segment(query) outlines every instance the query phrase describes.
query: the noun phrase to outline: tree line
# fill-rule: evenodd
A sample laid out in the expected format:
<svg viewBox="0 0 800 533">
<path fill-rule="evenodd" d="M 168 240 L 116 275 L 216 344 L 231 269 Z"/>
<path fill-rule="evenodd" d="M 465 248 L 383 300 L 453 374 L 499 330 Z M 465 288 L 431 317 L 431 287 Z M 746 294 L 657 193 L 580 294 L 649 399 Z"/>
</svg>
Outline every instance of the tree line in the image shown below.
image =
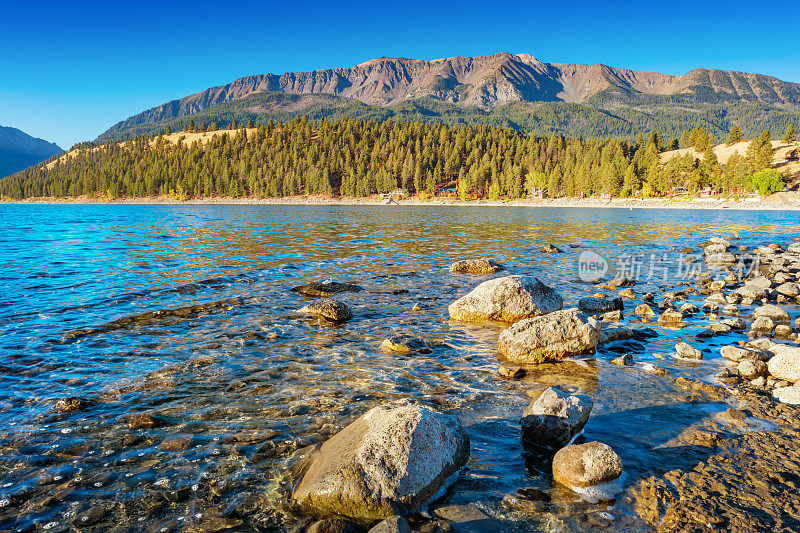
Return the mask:
<svg viewBox="0 0 800 533">
<path fill-rule="evenodd" d="M 174 142 L 162 135 L 137 137 L 121 143 L 82 143 L 70 158 L 58 157 L 0 180 L 0 196 L 12 198 L 47 197 L 140 197 L 170 195 L 177 199 L 212 197 L 274 197 L 317 194 L 362 197 L 401 189 L 408 194 L 456 194 L 461 198 L 515 199 L 533 195 L 586 197 L 601 194 L 613 196 L 666 196 L 681 187 L 693 192 L 705 187 L 730 195 L 744 189 L 764 190 L 764 179 L 757 181 L 760 172 L 770 168 L 773 152 L 769 131 L 752 140 L 745 154 L 734 155 L 723 168 L 712 149 L 713 142 L 701 127 L 665 144 L 657 132 L 630 142 L 618 139 L 586 139 L 553 134 L 548 137 L 526 134 L 517 130 L 488 125 L 452 126 L 432 122 L 344 119 L 333 121 L 323 118 L 316 122 L 304 116 L 285 123 L 246 128 L 234 122 L 204 142 L 188 142 L 183 134 Z M 661 152 L 685 143 L 704 155 L 701 159 L 690 153 L 662 163 Z M 183 128 L 186 133 L 216 130 L 219 125 L 190 123 Z M 768 189 L 784 186 L 770 174 Z M 728 140 L 733 143 L 741 133 L 732 129 Z M 793 128 L 786 135 L 795 136 Z"/>
</svg>

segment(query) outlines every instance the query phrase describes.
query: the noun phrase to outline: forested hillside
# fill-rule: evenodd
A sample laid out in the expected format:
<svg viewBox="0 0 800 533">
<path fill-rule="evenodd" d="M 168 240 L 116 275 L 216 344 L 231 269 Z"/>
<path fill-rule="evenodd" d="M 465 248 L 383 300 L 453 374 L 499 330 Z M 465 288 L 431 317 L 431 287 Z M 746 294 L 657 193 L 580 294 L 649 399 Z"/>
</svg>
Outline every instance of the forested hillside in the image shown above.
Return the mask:
<svg viewBox="0 0 800 533">
<path fill-rule="evenodd" d="M 298 95 L 279 92 L 259 92 L 233 101 L 217 104 L 191 115 L 159 121 L 138 123 L 132 119 L 119 124 L 101 136 L 98 141 L 123 140 L 140 135 L 156 135 L 169 131 L 179 131 L 193 123 L 198 126 L 216 124 L 224 129 L 235 121 L 240 124 L 252 121 L 257 126 L 271 122 L 286 122 L 305 115 L 315 121 L 325 118 L 332 121 L 348 118 L 368 120 L 407 119 L 415 121 L 440 122 L 451 126 L 488 124 L 492 126 L 514 128 L 524 132 L 545 136 L 556 133 L 568 136 L 619 138 L 632 142 L 642 133 L 659 132 L 667 139 L 679 137 L 683 131 L 701 127 L 717 139 L 722 139 L 733 125 L 740 125 L 748 137 L 758 136 L 765 128 L 779 134 L 791 123 L 800 124 L 800 110 L 784 109 L 760 103 L 713 103 L 692 101 L 686 96 L 654 96 L 615 90 L 594 95 L 583 104 L 564 102 L 512 102 L 486 109 L 473 105 L 459 105 L 430 98 L 407 100 L 387 107 L 368 105 L 354 99 L 323 94 Z"/>
<path fill-rule="evenodd" d="M 600 194 L 618 196 L 671 194 L 677 186 L 694 190 L 708 186 L 724 193 L 751 186 L 751 176 L 772 164 L 771 134 L 766 131 L 752 142 L 745 155 L 722 169 L 712 150 L 707 132 L 698 128 L 683 138 L 705 155 L 701 160 L 689 154 L 662 164 L 658 155 L 664 148 L 661 137 L 655 133 L 631 143 L 617 139 L 605 140 L 554 135 L 543 137 L 525 134 L 515 129 L 483 125 L 471 127 L 407 121 L 342 119 L 334 122 L 324 119 L 317 122 L 301 117 L 284 124 L 197 133 L 196 125 L 185 132 L 155 137 L 141 136 L 123 143 L 85 144 L 67 155 L 0 180 L 0 195 L 13 198 L 82 196 L 139 197 L 169 194 L 176 198 L 227 196 L 275 197 L 312 194 L 364 196 L 401 188 L 410 193 L 435 194 L 442 189 L 456 189 L 460 197 L 518 198 L 546 191 L 549 196 L 582 196 Z"/>
</svg>

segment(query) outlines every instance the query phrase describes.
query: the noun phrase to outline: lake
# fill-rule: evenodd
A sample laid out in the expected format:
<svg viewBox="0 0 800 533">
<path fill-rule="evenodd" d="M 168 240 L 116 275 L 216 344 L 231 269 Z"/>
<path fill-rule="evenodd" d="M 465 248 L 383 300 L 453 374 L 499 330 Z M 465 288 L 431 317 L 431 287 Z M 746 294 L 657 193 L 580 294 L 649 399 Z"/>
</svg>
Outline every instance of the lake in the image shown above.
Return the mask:
<svg viewBox="0 0 800 533">
<path fill-rule="evenodd" d="M 636 297 L 652 291 L 656 301 L 687 282 L 688 268 L 680 251 L 716 236 L 741 235 L 735 246 L 786 243 L 800 234 L 797 213 L 774 211 L 650 210 L 437 206 L 226 206 L 0 205 L 0 530 L 65 529 L 76 527 L 170 530 L 185 527 L 299 531 L 310 522 L 286 501 L 294 468 L 304 454 L 370 408 L 389 399 L 411 397 L 460 416 L 472 442 L 472 459 L 445 497 L 451 503 L 472 503 L 514 528 L 542 529 L 545 515 L 590 515 L 611 510 L 605 504 L 576 506 L 571 496 L 553 495 L 554 504 L 536 517 L 510 511 L 502 499 L 521 490 L 553 491 L 547 463 L 522 452 L 519 419 L 533 392 L 554 384 L 592 396 L 595 405 L 583 438 L 606 442 L 619 453 L 630 481 L 677 467 L 652 452 L 699 419 L 724 409 L 722 404 L 689 402 L 670 377 L 642 372 L 642 364 L 658 364 L 675 376 L 711 381 L 723 365 L 718 348 L 733 341 L 733 334 L 703 340 L 707 354 L 701 363 L 671 358 L 676 342 L 693 338 L 708 321 L 701 312 L 682 330 L 657 329 L 657 338 L 601 348 L 594 357 L 530 370 L 524 379 L 510 381 L 498 377 L 497 339 L 504 326 L 496 324 L 469 325 L 450 322 L 446 306 L 491 276 L 452 275 L 447 268 L 455 259 L 493 257 L 514 274 L 534 275 L 563 295 L 566 307 L 599 290 L 579 270 L 580 255 L 589 252 L 607 269 L 606 280 L 618 273 L 637 278 Z M 364 291 L 339 295 L 353 310 L 355 318 L 337 327 L 296 312 L 310 300 L 291 287 L 328 279 L 357 283 Z M 434 347 L 430 354 L 397 355 L 380 350 L 381 340 L 394 333 L 418 334 Z M 641 526 L 629 510 L 619 504 L 613 509 L 633 530 Z M 633 367 L 610 364 L 621 353 L 634 353 Z M 626 302 L 625 322 L 639 322 L 632 312 L 639 299 Z M 77 409 L 57 412 L 53 406 L 67 398 Z M 564 253 L 540 253 L 545 243 L 556 244 Z M 687 300 L 701 306 L 703 296 Z"/>
</svg>

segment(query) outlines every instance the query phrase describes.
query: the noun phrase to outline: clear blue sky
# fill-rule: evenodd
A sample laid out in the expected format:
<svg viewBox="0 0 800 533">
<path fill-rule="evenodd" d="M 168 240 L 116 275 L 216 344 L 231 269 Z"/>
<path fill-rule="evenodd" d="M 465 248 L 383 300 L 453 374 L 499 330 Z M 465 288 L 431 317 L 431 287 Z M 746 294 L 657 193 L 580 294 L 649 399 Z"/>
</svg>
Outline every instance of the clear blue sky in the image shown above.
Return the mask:
<svg viewBox="0 0 800 533">
<path fill-rule="evenodd" d="M 118 2 L 0 0 L 0 125 L 13 126 L 67 148 L 76 141 L 92 139 L 113 124 L 147 108 L 251 74 L 309 70 L 353 65 L 381 55 L 429 59 L 458 55 L 485 55 L 502 51 L 531 54 L 545 62 L 602 64 L 681 75 L 699 66 L 768 74 L 789 81 L 800 82 L 799 7 L 793 2 L 773 4 L 735 0 L 686 3 L 664 2 L 503 1 L 455 2 L 418 1 L 357 3 L 332 0 L 253 2 L 246 0 L 216 2 L 171 0 Z"/>
</svg>

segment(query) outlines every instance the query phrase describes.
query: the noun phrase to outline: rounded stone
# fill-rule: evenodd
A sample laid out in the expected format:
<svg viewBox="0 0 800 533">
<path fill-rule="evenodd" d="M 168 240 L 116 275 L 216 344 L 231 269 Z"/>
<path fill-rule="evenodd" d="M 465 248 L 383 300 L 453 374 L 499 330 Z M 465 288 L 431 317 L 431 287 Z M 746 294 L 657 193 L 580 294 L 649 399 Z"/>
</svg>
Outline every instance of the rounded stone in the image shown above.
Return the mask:
<svg viewBox="0 0 800 533">
<path fill-rule="evenodd" d="M 594 441 L 583 444 L 566 446 L 557 452 L 553 460 L 553 477 L 556 482 L 569 487 L 584 488 L 616 480 L 622 475 L 623 467 L 621 459 L 611 447 L 601 442 Z"/>
</svg>

